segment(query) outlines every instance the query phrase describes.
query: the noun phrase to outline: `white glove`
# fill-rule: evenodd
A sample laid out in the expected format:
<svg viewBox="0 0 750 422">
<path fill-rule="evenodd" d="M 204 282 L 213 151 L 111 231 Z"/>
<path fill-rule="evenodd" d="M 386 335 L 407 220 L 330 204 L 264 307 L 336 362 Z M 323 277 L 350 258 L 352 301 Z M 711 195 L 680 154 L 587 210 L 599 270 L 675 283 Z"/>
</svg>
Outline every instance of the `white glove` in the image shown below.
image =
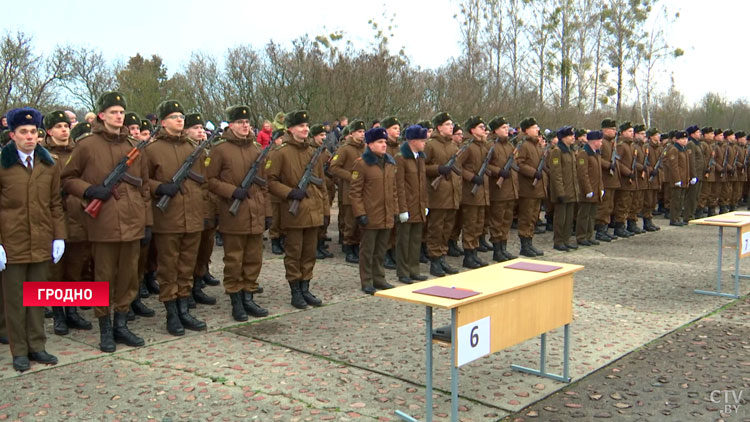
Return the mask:
<svg viewBox="0 0 750 422">
<path fill-rule="evenodd" d="M 409 220 L 409 213 L 407 212 L 403 212 L 398 215 L 399 221 L 402 223 L 404 223 Z"/>
<path fill-rule="evenodd" d="M 586 198 L 588 199 L 593 198 L 594 193 L 592 192 L 588 192 L 590 193 L 586 194 Z"/>
<path fill-rule="evenodd" d="M 2 245 L 0 245 L 0 271 L 2 271 L 6 268 L 7 258 L 6 253 Z"/>
<path fill-rule="evenodd" d="M 695 185 L 697 183 L 697 179 L 696 177 L 692 177 L 694 178 L 690 179 L 690 183 L 691 185 Z"/>
<path fill-rule="evenodd" d="M 429 209 L 427 208 L 425 208 L 425 215 L 426 217 L 429 213 Z"/>
<path fill-rule="evenodd" d="M 59 262 L 63 255 L 65 250 L 65 241 L 61 239 L 54 239 L 52 246 L 52 253 L 53 263 L 56 264 Z"/>
<path fill-rule="evenodd" d="M 603 197 L 605 193 L 605 190 L 602 190 L 601 193 L 601 197 Z"/>
<path fill-rule="evenodd" d="M 679 181 L 675 183 L 674 186 L 678 187 L 682 187 L 682 183 L 683 182 Z"/>
</svg>

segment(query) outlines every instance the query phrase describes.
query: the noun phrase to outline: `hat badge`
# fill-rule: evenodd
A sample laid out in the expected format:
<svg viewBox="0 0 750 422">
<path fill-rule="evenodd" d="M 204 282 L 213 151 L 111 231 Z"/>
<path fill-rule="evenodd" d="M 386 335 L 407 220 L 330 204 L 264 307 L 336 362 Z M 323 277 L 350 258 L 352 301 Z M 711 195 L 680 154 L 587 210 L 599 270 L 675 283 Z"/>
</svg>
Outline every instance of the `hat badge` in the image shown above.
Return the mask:
<svg viewBox="0 0 750 422">
<path fill-rule="evenodd" d="M 59 117 L 63 117 L 63 114 L 61 113 L 59 113 Z"/>
<path fill-rule="evenodd" d="M 120 100 L 120 96 L 116 96 L 116 100 L 119 101 Z"/>
<path fill-rule="evenodd" d="M 246 110 L 244 108 L 242 111 L 243 114 L 246 114 Z"/>
<path fill-rule="evenodd" d="M 179 106 L 178 103 L 174 103 L 174 107 L 178 107 Z"/>
<path fill-rule="evenodd" d="M 32 118 L 33 117 L 29 114 L 28 114 L 25 116 L 27 120 L 31 120 Z"/>
</svg>

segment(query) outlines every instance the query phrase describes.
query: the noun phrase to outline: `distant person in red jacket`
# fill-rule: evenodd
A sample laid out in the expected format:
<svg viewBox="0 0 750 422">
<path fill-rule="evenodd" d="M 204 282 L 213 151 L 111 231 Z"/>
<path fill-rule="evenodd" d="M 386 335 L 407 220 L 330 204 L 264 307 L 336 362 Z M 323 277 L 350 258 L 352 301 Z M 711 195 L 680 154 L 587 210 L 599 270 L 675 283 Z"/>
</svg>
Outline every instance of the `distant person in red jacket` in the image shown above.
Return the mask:
<svg viewBox="0 0 750 422">
<path fill-rule="evenodd" d="M 261 131 L 259 131 L 257 137 L 257 141 L 265 148 L 271 140 L 272 133 L 272 129 L 271 122 L 267 120 L 264 120 Z"/>
</svg>

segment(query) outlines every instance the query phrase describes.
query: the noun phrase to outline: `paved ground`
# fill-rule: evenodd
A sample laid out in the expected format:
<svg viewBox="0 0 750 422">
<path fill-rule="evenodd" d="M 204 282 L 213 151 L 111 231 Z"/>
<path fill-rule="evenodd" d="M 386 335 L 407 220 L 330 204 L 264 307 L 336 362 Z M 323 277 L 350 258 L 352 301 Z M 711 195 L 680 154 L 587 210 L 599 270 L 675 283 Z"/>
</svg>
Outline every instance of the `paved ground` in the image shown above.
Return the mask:
<svg viewBox="0 0 750 422">
<path fill-rule="evenodd" d="M 301 311 L 291 307 L 281 258 L 266 252 L 261 282 L 266 291 L 255 299 L 270 310 L 271 316 L 239 324 L 231 319 L 228 300 L 219 286 L 206 289 L 221 300 L 216 307 L 199 306 L 195 314 L 207 320 L 209 331 L 176 338 L 166 334 L 163 308 L 153 296 L 145 302 L 157 310 L 156 318 L 139 318 L 129 326 L 146 338 L 147 346 L 137 349 L 120 346 L 114 355 L 98 352 L 98 330 L 55 337 L 48 319 L 48 350 L 61 358 L 57 367 L 32 366 L 32 371 L 20 375 L 13 370 L 8 349 L 0 349 L 0 420 L 79 421 L 236 421 L 398 420 L 393 413 L 397 408 L 422 419 L 424 412 L 423 308 L 364 295 L 359 290 L 357 266 L 345 263 L 337 246 L 331 246 L 337 258 L 317 262 L 312 288 L 327 306 Z M 551 234 L 540 235 L 534 242 L 546 251 L 545 260 L 581 264 L 586 269 L 576 274 L 571 349 L 571 386 L 509 370 L 511 364 L 538 366 L 539 341 L 535 338 L 460 368 L 461 421 L 551 420 L 750 420 L 750 299 L 733 300 L 694 294 L 693 288 L 713 289 L 716 270 L 716 229 L 701 227 L 671 228 L 660 219 L 663 230 L 566 254 L 551 249 Z M 436 346 L 436 421 L 449 420 L 449 350 Z M 562 336 L 560 329 L 548 336 L 549 370 L 561 372 Z M 725 252 L 724 281 L 727 288 L 734 259 Z M 211 270 L 216 275 L 221 275 L 221 248 L 216 249 Z M 436 324 L 447 321 L 448 313 L 436 313 Z M 742 281 L 741 293 L 750 292 L 750 281 Z M 519 242 L 513 237 L 508 247 L 517 252 Z M 395 272 L 388 272 L 389 281 L 395 283 Z M 90 310 L 83 313 L 93 321 Z"/>
</svg>

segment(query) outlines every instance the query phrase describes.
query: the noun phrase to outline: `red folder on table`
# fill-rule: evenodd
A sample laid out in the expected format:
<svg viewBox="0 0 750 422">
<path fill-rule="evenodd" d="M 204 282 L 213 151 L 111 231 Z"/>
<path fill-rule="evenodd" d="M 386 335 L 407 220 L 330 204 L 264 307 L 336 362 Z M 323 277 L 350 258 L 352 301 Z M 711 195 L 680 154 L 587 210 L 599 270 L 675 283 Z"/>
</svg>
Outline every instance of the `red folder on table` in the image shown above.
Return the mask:
<svg viewBox="0 0 750 422">
<path fill-rule="evenodd" d="M 540 264 L 528 262 L 518 262 L 513 264 L 504 266 L 504 268 L 514 269 L 521 270 L 538 272 L 547 273 L 561 268 L 563 267 L 557 266 Z"/>
<path fill-rule="evenodd" d="M 440 297 L 454 299 L 458 300 L 474 296 L 481 293 L 472 290 L 460 288 L 439 286 L 431 286 L 423 289 L 415 290 L 412 292 L 423 294 Z"/>
</svg>

